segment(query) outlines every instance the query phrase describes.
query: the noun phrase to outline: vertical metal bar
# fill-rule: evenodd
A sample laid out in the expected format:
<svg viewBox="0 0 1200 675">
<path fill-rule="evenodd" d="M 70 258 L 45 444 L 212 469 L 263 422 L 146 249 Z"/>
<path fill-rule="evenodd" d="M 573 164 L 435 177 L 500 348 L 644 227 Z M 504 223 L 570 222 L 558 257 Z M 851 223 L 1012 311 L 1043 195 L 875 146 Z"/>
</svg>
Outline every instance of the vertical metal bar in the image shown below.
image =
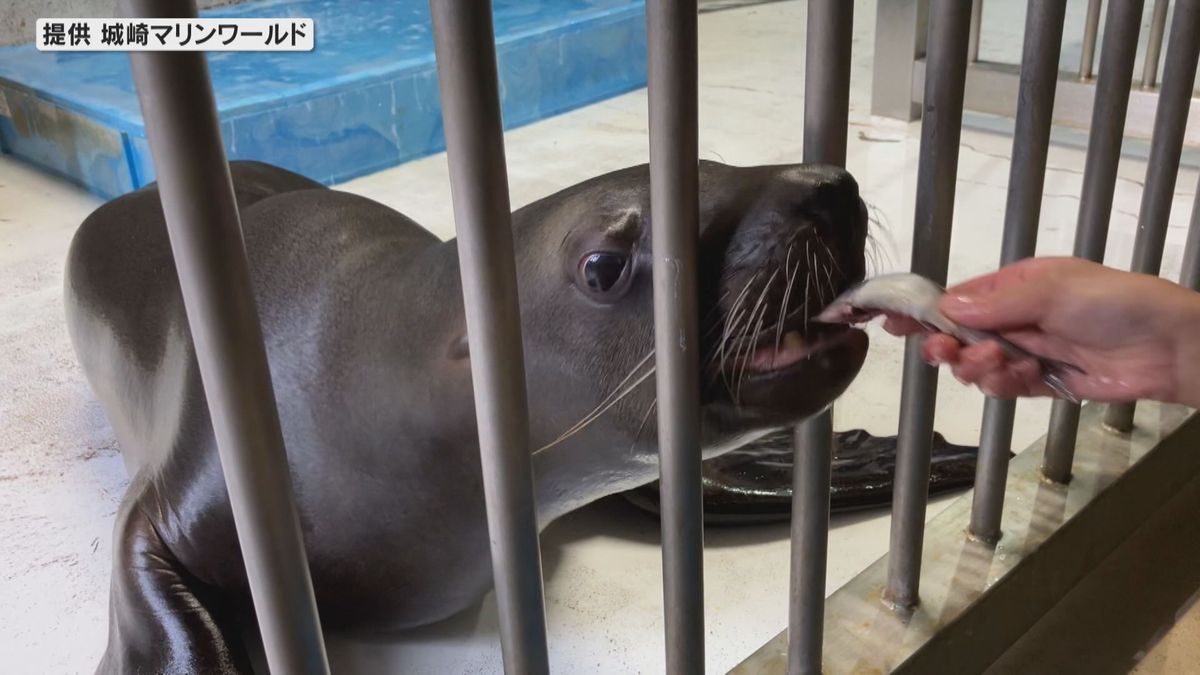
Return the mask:
<svg viewBox="0 0 1200 675">
<path fill-rule="evenodd" d="M 980 39 L 982 18 L 983 0 L 972 0 L 972 8 L 970 24 L 970 31 L 968 41 L 968 58 L 970 62 L 975 62 L 979 61 Z"/>
<path fill-rule="evenodd" d="M 796 428 L 792 507 L 789 612 L 788 675 L 819 675 L 822 670 L 823 635 L 829 525 L 833 431 L 831 414 L 827 411 L 805 422 Z"/>
<path fill-rule="evenodd" d="M 871 114 L 908 121 L 920 118 L 920 106 L 913 101 L 913 71 L 914 61 L 924 55 L 928 5 L 928 0 L 877 0 L 872 77 Z"/>
<path fill-rule="evenodd" d="M 1085 26 L 1082 45 L 1081 60 L 1079 75 L 1080 80 L 1092 79 L 1093 74 L 1093 65 L 1096 48 L 1096 40 L 1098 35 L 1102 4 L 1102 0 L 1089 0 L 1087 10 Z"/>
<path fill-rule="evenodd" d="M 1172 201 L 1177 179 L 1193 86 L 1200 57 L 1200 0 L 1178 0 L 1173 16 L 1162 85 L 1159 91 L 1155 122 L 1138 220 L 1131 270 L 1138 273 L 1159 275 Z M 1136 403 L 1111 404 L 1106 410 L 1104 424 L 1123 433 L 1132 429 Z"/>
<path fill-rule="evenodd" d="M 1142 88 L 1152 88 L 1156 85 L 1160 59 L 1161 49 L 1168 14 L 1169 0 L 1156 0 L 1153 9 L 1152 18 L 1145 57 L 1141 84 Z"/>
<path fill-rule="evenodd" d="M 1047 159 L 1067 0 L 1029 0 L 1027 10 L 1017 109 L 1000 266 L 1004 266 L 1035 254 Z M 970 526 L 970 533 L 984 541 L 996 542 L 1001 534 L 1001 520 L 1016 401 L 988 398 L 985 403 Z"/>
<path fill-rule="evenodd" d="M 944 285 L 947 272 L 959 150 L 967 59 L 967 40 L 971 7 L 959 0 L 933 0 L 930 17 L 925 94 L 925 114 L 922 122 L 911 270 Z M 923 531 L 927 501 L 937 377 L 937 370 L 926 364 L 921 353 L 921 337 L 910 337 L 906 343 L 888 570 L 887 600 L 900 608 L 918 604 Z"/>
<path fill-rule="evenodd" d="M 1102 263 L 1106 246 L 1122 139 L 1129 99 L 1140 23 L 1144 0 L 1110 0 L 1104 28 L 1104 42 L 1093 108 L 1074 249 L 1074 256 Z M 1069 482 L 1078 427 L 1080 406 L 1064 400 L 1056 400 L 1052 407 L 1042 471 L 1047 478 L 1062 483 Z"/>
<path fill-rule="evenodd" d="M 533 489 L 525 374 L 491 3 L 430 0 L 463 291 L 491 551 L 505 673 L 542 673 L 549 672 L 540 555 Z"/>
<path fill-rule="evenodd" d="M 215 101 L 204 54 L 193 52 L 135 52 L 130 55 L 134 80 L 156 169 L 161 200 L 195 350 L 268 666 L 275 673 L 329 673 L 327 659 L 290 477 L 230 174 L 221 138 Z M 124 16 L 188 18 L 198 16 L 194 0 L 121 0 Z"/>
<path fill-rule="evenodd" d="M 789 675 L 817 674 L 821 673 L 825 589 L 827 565 L 833 435 L 832 412 L 827 410 L 797 426 L 795 433 L 789 604 Z M 845 165 L 847 148 L 851 54 L 853 30 L 853 4 L 836 0 L 809 0 L 807 20 L 803 160 L 808 163 Z"/>
<path fill-rule="evenodd" d="M 847 150 L 851 43 L 853 31 L 853 3 L 846 3 L 839 0 L 809 0 L 807 22 L 803 154 L 804 162 L 845 166 Z"/>
<path fill-rule="evenodd" d="M 697 0 L 661 0 L 647 3 L 648 78 L 654 304 L 655 322 L 665 618 L 666 664 L 667 673 L 700 673 L 704 671 L 703 536 L 699 429 L 698 250 L 698 91 Z"/>
<path fill-rule="evenodd" d="M 1200 185 L 1198 183 L 1194 199 L 1189 229 L 1184 251 L 1180 276 L 1180 285 L 1200 292 Z"/>
</svg>

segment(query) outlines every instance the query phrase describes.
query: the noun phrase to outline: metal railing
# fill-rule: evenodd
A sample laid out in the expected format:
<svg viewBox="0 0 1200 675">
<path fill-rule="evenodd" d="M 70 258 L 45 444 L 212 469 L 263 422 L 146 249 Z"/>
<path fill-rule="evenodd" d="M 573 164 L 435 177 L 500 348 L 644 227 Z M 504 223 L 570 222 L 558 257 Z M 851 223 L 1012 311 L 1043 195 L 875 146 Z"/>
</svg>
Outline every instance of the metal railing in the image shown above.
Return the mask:
<svg viewBox="0 0 1200 675">
<path fill-rule="evenodd" d="M 885 0 L 877 3 L 877 10 L 871 110 L 874 115 L 905 120 L 920 118 L 926 60 L 925 31 L 930 0 Z M 1094 66 L 1102 15 L 1122 17 L 1127 22 L 1115 27 L 1106 18 L 1103 44 L 1107 45 L 1110 36 L 1136 43 L 1143 21 L 1144 1 L 1131 3 L 1120 0 L 1111 1 L 1105 13 L 1102 0 L 1089 0 L 1083 20 L 1078 68 L 1057 71 L 1058 83 L 1053 116 L 1054 124 L 1088 131 L 1099 94 Z M 980 57 L 981 36 L 987 33 L 983 0 L 974 0 L 969 35 L 969 54 L 964 107 L 969 111 L 1012 118 L 1017 108 L 1021 64 L 994 62 Z M 1162 87 L 1157 78 L 1162 62 L 1162 45 L 1170 13 L 1168 0 L 1154 1 L 1140 75 L 1135 80 L 1132 69 L 1124 87 L 1130 89 L 1126 116 L 1122 121 L 1125 136 L 1148 140 L 1154 132 L 1157 106 Z M 1200 126 L 1185 130 L 1185 144 L 1200 145 Z M 1193 117 L 1200 115 L 1200 97 L 1193 92 L 1188 107 Z"/>
<path fill-rule="evenodd" d="M 322 673 L 328 668 L 291 489 L 213 96 L 201 53 L 134 53 L 132 61 L 173 248 L 269 666 L 273 672 Z M 527 405 L 491 3 L 457 0 L 431 0 L 471 361 L 505 672 L 542 673 L 549 669 L 541 567 L 533 498 Z M 661 474 L 666 666 L 669 673 L 696 673 L 704 670 L 703 537 L 700 479 L 697 288 L 698 208 L 697 1 L 651 0 L 647 3 L 654 296 Z M 875 111 L 910 118 L 923 103 L 912 270 L 939 282 L 946 282 L 962 117 L 981 28 L 981 4 L 949 0 L 880 2 L 876 58 L 907 58 L 900 74 L 876 71 Z M 1066 0 L 1029 1 L 1019 79 L 1009 189 L 1000 264 L 1033 255 L 1050 137 L 1063 80 L 1058 70 Z M 821 673 L 832 429 L 828 410 L 796 428 L 788 672 Z M 1133 73 L 1143 0 L 1110 0 L 1094 100 L 1075 255 L 1102 261 Z M 920 603 L 920 574 L 938 372 L 921 360 L 921 337 L 907 342 L 886 598 L 900 612 Z M 1134 258 L 1134 270 L 1157 274 L 1187 121 L 1200 46 L 1200 0 L 1177 0 L 1169 36 Z M 845 164 L 853 2 L 808 0 L 803 161 Z M 993 543 L 999 538 L 1015 403 L 987 400 L 970 531 L 978 540 Z M 1080 408 L 1060 401 L 1054 408 L 1043 472 L 1056 482 L 1069 480 Z M 196 16 L 193 0 L 122 0 L 125 13 L 136 16 Z M 1181 284 L 1200 289 L 1200 194 L 1188 238 Z M 1089 79 L 1101 4 L 1090 2 L 1080 74 Z M 1111 426 L 1129 428 L 1134 407 L 1114 405 L 1107 416 Z M 1168 3 L 1157 0 L 1152 37 L 1164 34 Z M 1154 86 L 1159 49 L 1152 44 L 1142 82 Z"/>
<path fill-rule="evenodd" d="M 959 132 L 961 128 L 968 59 L 977 60 L 982 0 L 972 3 L 932 0 L 924 59 L 924 102 L 912 270 L 944 284 L 949 250 Z M 1016 117 L 1001 266 L 1034 254 L 1051 125 L 1053 123 L 1066 0 L 1028 3 L 1017 105 L 1009 112 Z M 1144 0 L 1110 0 L 1093 106 L 1074 255 L 1103 263 L 1135 61 Z M 1173 18 L 1166 67 L 1159 93 L 1132 269 L 1153 275 L 1159 272 L 1172 197 L 1179 166 L 1200 49 L 1200 2 L 1178 0 Z M 898 606 L 912 608 L 919 600 L 919 576 L 937 372 L 921 361 L 920 337 L 912 337 L 906 350 L 887 598 Z M 1015 406 L 1013 401 L 986 401 L 970 533 L 988 542 L 998 540 Z M 1079 405 L 1062 400 L 1054 402 L 1043 467 L 1044 476 L 1061 484 L 1069 481 L 1079 419 Z M 1167 16 L 1166 2 L 1159 0 L 1155 9 L 1142 86 L 1153 86 L 1159 63 L 1159 45 Z M 1100 3 L 1089 5 L 1082 73 L 1089 77 Z M 1105 423 L 1121 432 L 1132 428 L 1133 404 L 1110 406 Z M 921 14 L 917 2 L 887 10 Z M 886 78 L 877 52 L 876 78 Z M 916 54 L 916 40 L 907 40 L 904 49 Z M 876 31 L 891 30 L 881 22 Z M 1196 265 L 1194 252 L 1187 265 Z"/>
</svg>

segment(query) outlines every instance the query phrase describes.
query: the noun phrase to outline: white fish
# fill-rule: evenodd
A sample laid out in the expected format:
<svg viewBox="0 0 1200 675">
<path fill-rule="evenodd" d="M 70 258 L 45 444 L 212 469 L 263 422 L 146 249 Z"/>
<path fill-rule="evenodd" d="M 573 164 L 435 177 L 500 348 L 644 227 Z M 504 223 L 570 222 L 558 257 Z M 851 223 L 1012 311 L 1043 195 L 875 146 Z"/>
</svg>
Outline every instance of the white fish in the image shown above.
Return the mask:
<svg viewBox="0 0 1200 675">
<path fill-rule="evenodd" d="M 1070 364 L 1037 356 L 995 333 L 960 326 L 941 313 L 937 306 L 946 290 L 925 277 L 909 273 L 894 273 L 870 279 L 846 291 L 832 302 L 816 317 L 817 321 L 829 323 L 862 324 L 882 314 L 907 316 L 929 330 L 947 334 L 966 344 L 974 344 L 986 341 L 996 342 L 1013 358 L 1033 358 L 1040 364 L 1044 382 L 1062 398 L 1078 403 L 1079 399 L 1070 392 L 1062 378 L 1069 373 L 1083 373 L 1080 369 Z"/>
</svg>

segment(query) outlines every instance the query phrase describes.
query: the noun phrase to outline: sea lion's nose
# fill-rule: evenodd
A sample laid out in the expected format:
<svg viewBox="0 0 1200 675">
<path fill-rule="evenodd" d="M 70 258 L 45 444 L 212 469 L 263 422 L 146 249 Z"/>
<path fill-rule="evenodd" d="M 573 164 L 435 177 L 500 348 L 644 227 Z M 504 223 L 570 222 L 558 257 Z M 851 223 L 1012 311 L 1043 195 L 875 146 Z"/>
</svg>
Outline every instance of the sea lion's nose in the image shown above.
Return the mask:
<svg viewBox="0 0 1200 675">
<path fill-rule="evenodd" d="M 776 237 L 792 240 L 798 230 L 812 231 L 833 239 L 844 232 L 855 232 L 861 206 L 858 183 L 850 173 L 841 167 L 829 165 L 798 165 L 778 170 L 764 185 L 758 194 L 756 207 L 750 214 L 747 225 L 763 228 Z"/>
<path fill-rule="evenodd" d="M 813 199 L 829 199 L 839 202 L 852 202 L 859 200 L 859 187 L 857 182 L 850 173 L 841 167 L 825 165 L 813 167 L 815 185 Z"/>
</svg>

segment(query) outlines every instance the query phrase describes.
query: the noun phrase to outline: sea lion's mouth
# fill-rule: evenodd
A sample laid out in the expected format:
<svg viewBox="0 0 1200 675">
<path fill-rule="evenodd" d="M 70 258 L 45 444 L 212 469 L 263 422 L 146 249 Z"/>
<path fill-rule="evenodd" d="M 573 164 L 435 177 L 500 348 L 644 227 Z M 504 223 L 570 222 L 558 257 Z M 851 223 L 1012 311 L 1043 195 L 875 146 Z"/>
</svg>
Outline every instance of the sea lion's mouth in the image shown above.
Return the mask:
<svg viewBox="0 0 1200 675">
<path fill-rule="evenodd" d="M 742 371 L 749 377 L 782 371 L 833 347 L 846 338 L 852 327 L 848 325 L 823 323 L 815 320 L 809 320 L 810 312 L 805 305 L 791 311 L 781 322 L 763 329 L 756 334 L 733 341 L 726 348 L 739 356 L 726 362 L 725 370 L 729 372 Z"/>
<path fill-rule="evenodd" d="M 846 326 L 823 326 L 819 324 L 807 324 L 803 330 L 789 330 L 781 335 L 778 342 L 773 341 L 771 336 L 763 336 L 768 342 L 756 346 L 747 358 L 745 366 L 748 377 L 779 373 L 838 346 L 846 340 L 854 329 Z"/>
<path fill-rule="evenodd" d="M 782 320 L 749 335 L 721 340 L 712 346 L 709 398 L 712 404 L 727 411 L 730 420 L 737 419 L 742 423 L 779 424 L 789 423 L 815 413 L 841 395 L 858 373 L 865 359 L 869 341 L 864 331 L 849 325 L 824 323 L 815 319 L 822 310 L 819 297 L 811 297 L 792 306 Z M 833 279 L 831 284 L 834 297 L 855 279 Z"/>
</svg>

